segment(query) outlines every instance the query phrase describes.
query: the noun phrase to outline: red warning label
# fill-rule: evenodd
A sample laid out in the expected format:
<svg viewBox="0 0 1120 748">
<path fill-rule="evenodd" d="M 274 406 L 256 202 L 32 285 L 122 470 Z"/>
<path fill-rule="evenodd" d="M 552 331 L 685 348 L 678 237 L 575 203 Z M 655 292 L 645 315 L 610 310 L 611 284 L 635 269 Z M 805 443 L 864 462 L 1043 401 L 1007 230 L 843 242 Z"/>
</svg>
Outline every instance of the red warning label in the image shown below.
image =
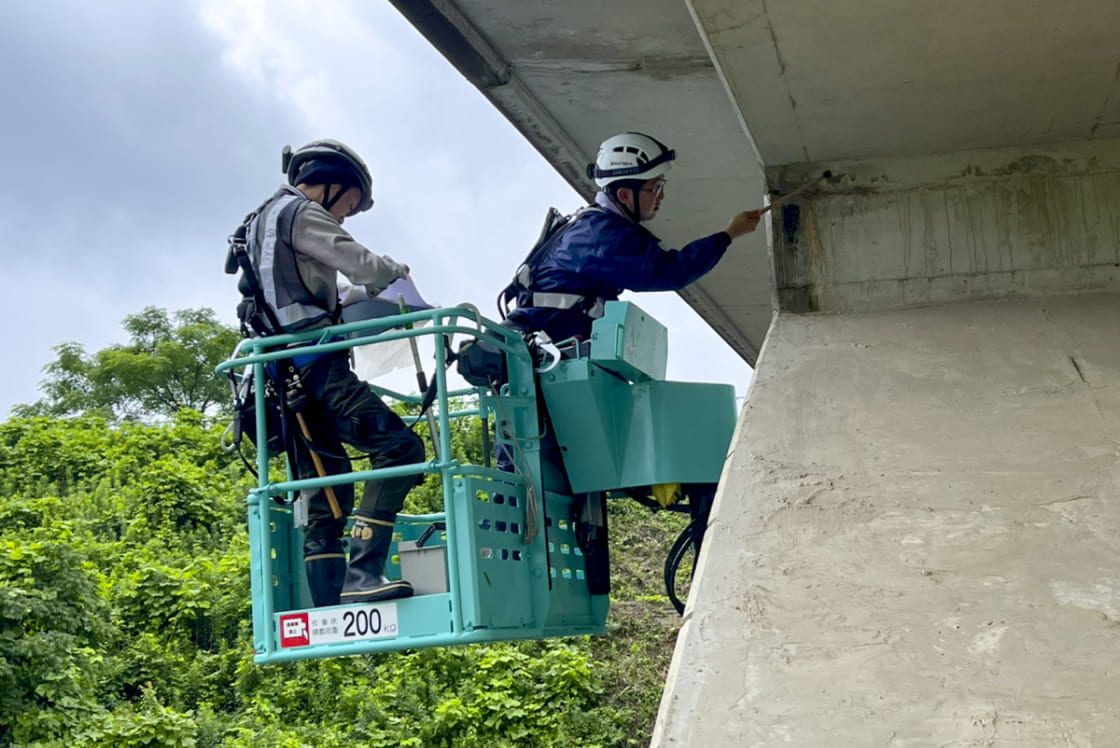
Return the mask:
<svg viewBox="0 0 1120 748">
<path fill-rule="evenodd" d="M 306 646 L 310 644 L 309 613 L 300 613 L 280 616 L 280 647 Z"/>
</svg>

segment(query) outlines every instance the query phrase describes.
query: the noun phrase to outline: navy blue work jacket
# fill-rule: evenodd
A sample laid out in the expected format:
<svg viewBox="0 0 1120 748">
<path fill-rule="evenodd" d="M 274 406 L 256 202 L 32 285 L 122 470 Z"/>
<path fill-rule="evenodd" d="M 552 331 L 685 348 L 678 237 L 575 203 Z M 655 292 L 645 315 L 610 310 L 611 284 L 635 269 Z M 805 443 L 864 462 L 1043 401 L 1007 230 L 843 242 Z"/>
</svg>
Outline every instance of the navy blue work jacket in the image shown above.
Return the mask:
<svg viewBox="0 0 1120 748">
<path fill-rule="evenodd" d="M 585 340 L 589 338 L 592 320 L 585 310 L 597 299 L 617 300 L 622 291 L 657 291 L 678 290 L 694 282 L 715 267 L 731 243 L 730 235 L 722 231 L 694 241 L 679 250 L 664 250 L 657 237 L 642 225 L 636 224 L 609 210 L 590 210 L 579 216 L 560 238 L 556 246 L 541 259 L 533 273 L 531 292 L 575 294 L 585 297 L 590 303 L 570 309 L 532 307 L 530 298 L 518 299 L 518 308 L 509 315 L 511 326 L 528 332 L 543 330 L 556 342 L 575 336 Z"/>
</svg>

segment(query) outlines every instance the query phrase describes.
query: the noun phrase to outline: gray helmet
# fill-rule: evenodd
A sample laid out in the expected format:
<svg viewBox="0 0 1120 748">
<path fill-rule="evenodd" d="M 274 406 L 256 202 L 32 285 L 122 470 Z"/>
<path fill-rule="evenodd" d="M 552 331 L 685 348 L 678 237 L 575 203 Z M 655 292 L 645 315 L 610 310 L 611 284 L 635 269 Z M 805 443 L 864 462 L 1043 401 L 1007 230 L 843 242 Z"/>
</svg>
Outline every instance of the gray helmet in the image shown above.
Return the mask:
<svg viewBox="0 0 1120 748">
<path fill-rule="evenodd" d="M 315 181 L 316 184 L 340 184 L 360 187 L 363 197 L 349 216 L 355 215 L 371 208 L 374 202 L 372 176 L 367 166 L 357 153 L 341 142 L 328 139 L 312 141 L 293 152 L 288 145 L 282 151 L 282 168 L 292 186 L 305 182 L 310 175 L 317 175 L 320 180 L 327 179 L 331 181 Z"/>
</svg>

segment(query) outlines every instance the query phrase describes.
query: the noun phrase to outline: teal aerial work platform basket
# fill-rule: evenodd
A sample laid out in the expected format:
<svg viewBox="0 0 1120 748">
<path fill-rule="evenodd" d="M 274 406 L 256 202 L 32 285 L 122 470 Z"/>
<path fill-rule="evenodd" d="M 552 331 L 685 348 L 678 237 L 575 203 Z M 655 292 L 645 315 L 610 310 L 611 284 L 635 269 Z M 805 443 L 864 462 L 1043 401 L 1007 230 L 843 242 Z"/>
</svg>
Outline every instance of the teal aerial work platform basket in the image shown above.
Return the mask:
<svg viewBox="0 0 1120 748">
<path fill-rule="evenodd" d="M 436 416 L 440 458 L 417 464 L 301 480 L 270 480 L 267 454 L 258 450 L 259 485 L 247 496 L 255 661 L 264 663 L 460 644 L 604 633 L 610 596 L 592 592 L 587 558 L 581 548 L 581 513 L 590 497 L 615 489 L 656 483 L 717 480 L 735 422 L 733 391 L 729 386 L 664 382 L 665 329 L 631 304 L 611 302 L 606 317 L 597 321 L 590 356 L 561 361 L 540 376 L 521 336 L 465 307 L 429 310 L 344 324 L 312 332 L 244 340 L 218 371 L 252 370 L 255 382 L 263 382 L 267 363 L 294 355 L 343 350 L 356 346 L 422 336 L 435 337 Z M 399 515 L 386 576 L 408 579 L 415 587 L 414 597 L 373 603 L 312 608 L 302 560 L 303 533 L 292 498 L 300 489 L 418 473 L 440 475 L 444 511 L 423 515 Z M 451 335 L 483 341 L 504 354 L 509 378 L 497 391 L 486 387 L 448 391 L 446 365 Z M 513 474 L 484 465 L 463 464 L 452 452 L 450 420 L 478 416 L 486 434 L 493 418 L 494 444 L 513 454 L 517 469 Z M 565 458 L 562 467 L 542 458 L 537 376 L 553 414 Z M 258 444 L 265 443 L 264 387 L 255 388 Z M 477 397 L 477 409 L 451 411 L 453 398 Z M 417 403 L 421 397 L 374 387 L 381 395 Z M 701 439 L 694 422 L 704 422 Z M 595 435 L 581 442 L 580 433 Z"/>
</svg>

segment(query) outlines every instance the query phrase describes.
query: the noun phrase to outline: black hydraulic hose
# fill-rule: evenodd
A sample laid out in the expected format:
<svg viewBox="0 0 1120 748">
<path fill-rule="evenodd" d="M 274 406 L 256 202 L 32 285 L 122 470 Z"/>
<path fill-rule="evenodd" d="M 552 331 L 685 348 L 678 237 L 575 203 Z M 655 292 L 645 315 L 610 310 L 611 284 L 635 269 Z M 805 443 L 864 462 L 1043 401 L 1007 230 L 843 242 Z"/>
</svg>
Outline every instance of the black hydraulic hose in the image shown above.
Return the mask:
<svg viewBox="0 0 1120 748">
<path fill-rule="evenodd" d="M 484 467 L 490 468 L 492 465 L 490 436 L 489 429 L 489 418 L 484 415 L 480 417 L 483 460 Z"/>
<path fill-rule="evenodd" d="M 710 503 L 707 496 L 690 497 L 687 504 L 679 502 L 666 507 L 649 497 L 649 488 L 628 488 L 623 490 L 630 498 L 655 512 L 664 511 L 682 513 L 689 512 L 693 518 L 674 541 L 666 558 L 663 576 L 668 597 L 678 613 L 683 615 L 684 604 L 677 595 L 675 589 L 675 578 L 690 545 L 694 548 L 697 554 L 706 528 Z"/>
<path fill-rule="evenodd" d="M 693 519 L 684 529 L 673 543 L 666 559 L 664 571 L 664 580 L 668 597 L 679 615 L 683 615 L 685 605 L 676 594 L 675 581 L 680 565 L 687 553 L 690 545 L 698 550 L 704 531 L 704 523 L 697 519 Z M 696 569 L 693 565 L 693 574 Z"/>
<path fill-rule="evenodd" d="M 691 520 L 672 545 L 666 560 L 665 571 L 665 582 L 668 595 L 677 613 L 683 615 L 685 604 L 676 596 L 675 584 L 680 565 L 691 546 L 694 553 L 693 558 L 694 562 L 690 575 L 690 582 L 694 577 L 702 542 L 707 526 L 715 492 L 715 484 L 686 484 L 684 488 L 688 498 L 688 510 L 691 515 Z"/>
</svg>

